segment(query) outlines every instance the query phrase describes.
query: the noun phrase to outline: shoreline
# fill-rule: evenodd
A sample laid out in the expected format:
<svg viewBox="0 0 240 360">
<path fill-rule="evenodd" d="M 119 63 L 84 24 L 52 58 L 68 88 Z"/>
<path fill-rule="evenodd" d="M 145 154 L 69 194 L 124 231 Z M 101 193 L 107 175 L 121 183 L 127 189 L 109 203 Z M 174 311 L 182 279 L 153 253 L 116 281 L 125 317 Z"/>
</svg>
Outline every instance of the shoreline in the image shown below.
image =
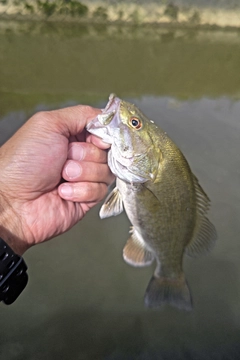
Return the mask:
<svg viewBox="0 0 240 360">
<path fill-rule="evenodd" d="M 173 3 L 174 2 L 165 5 L 153 3 L 141 4 L 132 4 L 121 2 L 117 4 L 107 4 L 101 1 L 95 2 L 86 1 L 81 3 L 74 0 L 70 0 L 65 5 L 59 0 L 45 1 L 30 1 L 17 2 L 13 0 L 6 0 L 0 4 L 0 20 L 32 21 L 35 22 L 43 21 L 50 22 L 58 22 L 84 24 L 94 24 L 107 25 L 112 24 L 124 26 L 126 25 L 177 28 L 217 30 L 219 29 L 226 30 L 236 30 L 240 29 L 240 8 L 226 8 L 187 6 L 179 6 Z"/>
</svg>

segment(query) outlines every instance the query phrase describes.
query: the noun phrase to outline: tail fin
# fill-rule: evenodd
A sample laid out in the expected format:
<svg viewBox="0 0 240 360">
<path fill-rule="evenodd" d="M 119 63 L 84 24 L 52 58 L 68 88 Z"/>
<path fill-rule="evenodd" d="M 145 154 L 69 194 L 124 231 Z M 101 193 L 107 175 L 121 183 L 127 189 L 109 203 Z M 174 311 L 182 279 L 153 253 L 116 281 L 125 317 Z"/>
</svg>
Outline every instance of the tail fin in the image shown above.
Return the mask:
<svg viewBox="0 0 240 360">
<path fill-rule="evenodd" d="M 159 307 L 164 304 L 169 304 L 179 309 L 183 310 L 192 311 L 192 301 L 190 291 L 186 282 L 184 276 L 174 279 L 163 277 L 159 277 L 153 276 L 149 283 L 146 291 L 144 300 L 147 307 Z"/>
</svg>

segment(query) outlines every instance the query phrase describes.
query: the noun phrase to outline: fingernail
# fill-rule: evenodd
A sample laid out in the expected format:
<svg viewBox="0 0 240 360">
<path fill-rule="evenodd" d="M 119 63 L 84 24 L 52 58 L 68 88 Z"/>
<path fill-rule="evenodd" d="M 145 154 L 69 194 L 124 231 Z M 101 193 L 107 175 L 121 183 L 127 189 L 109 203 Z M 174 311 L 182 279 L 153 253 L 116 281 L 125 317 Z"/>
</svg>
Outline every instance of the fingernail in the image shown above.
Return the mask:
<svg viewBox="0 0 240 360">
<path fill-rule="evenodd" d="M 77 144 L 79 145 L 73 144 L 75 145 L 70 145 L 68 153 L 68 158 L 78 160 L 83 160 L 86 154 L 86 152 L 84 148 L 81 145 Z"/>
<path fill-rule="evenodd" d="M 63 197 L 67 197 L 68 198 L 72 196 L 73 192 L 72 187 L 69 185 L 67 184 L 65 184 L 60 187 L 60 191 L 63 196 Z"/>
<path fill-rule="evenodd" d="M 69 162 L 66 167 L 65 170 L 66 173 L 69 178 L 72 179 L 77 177 L 80 176 L 81 172 L 81 167 L 77 164 L 74 162 Z"/>
</svg>

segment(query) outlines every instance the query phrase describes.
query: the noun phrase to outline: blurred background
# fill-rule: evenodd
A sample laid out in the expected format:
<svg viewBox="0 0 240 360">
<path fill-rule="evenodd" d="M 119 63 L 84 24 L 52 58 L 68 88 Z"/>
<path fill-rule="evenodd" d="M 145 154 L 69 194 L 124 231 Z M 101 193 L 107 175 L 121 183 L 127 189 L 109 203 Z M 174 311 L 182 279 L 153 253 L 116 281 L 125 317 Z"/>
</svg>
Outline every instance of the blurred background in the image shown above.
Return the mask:
<svg viewBox="0 0 240 360">
<path fill-rule="evenodd" d="M 81 103 L 104 108 L 111 91 L 126 100 L 133 102 L 150 118 L 163 128 L 182 150 L 212 203 L 209 217 L 217 228 L 218 241 L 212 253 L 198 259 L 185 259 L 184 266 L 194 303 L 194 312 L 186 313 L 168 307 L 158 310 L 145 309 L 143 303 L 144 293 L 154 268 L 135 269 L 123 262 L 122 249 L 128 237 L 129 223 L 125 215 L 102 220 L 98 217 L 99 206 L 86 215 L 84 220 L 67 233 L 49 242 L 30 249 L 24 256 L 29 268 L 29 284 L 17 301 L 11 306 L 0 305 L 0 359 L 7 360 L 74 359 L 78 360 L 173 359 L 239 359 L 240 353 L 240 222 L 240 168 L 239 164 L 240 142 L 240 5 L 238 0 L 152 1 L 130 1 L 24 0 L 0 0 L 0 144 L 4 143 L 32 114 L 40 110 L 58 108 Z"/>
</svg>

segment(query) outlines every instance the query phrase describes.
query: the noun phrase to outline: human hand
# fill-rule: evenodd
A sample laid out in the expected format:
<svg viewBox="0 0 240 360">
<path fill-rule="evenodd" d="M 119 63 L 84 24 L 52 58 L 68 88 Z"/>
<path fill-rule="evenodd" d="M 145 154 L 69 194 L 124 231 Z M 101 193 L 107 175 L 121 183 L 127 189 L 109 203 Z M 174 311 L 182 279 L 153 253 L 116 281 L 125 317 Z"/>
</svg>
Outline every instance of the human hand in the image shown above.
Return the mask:
<svg viewBox="0 0 240 360">
<path fill-rule="evenodd" d="M 21 255 L 31 246 L 56 236 L 66 231 L 83 218 L 87 211 L 105 197 L 108 186 L 114 179 L 107 165 L 107 149 L 109 145 L 85 131 L 85 126 L 101 111 L 87 106 L 75 106 L 59 110 L 37 113 L 20 128 L 0 149 L 0 235 L 11 247 L 17 253 Z"/>
</svg>

